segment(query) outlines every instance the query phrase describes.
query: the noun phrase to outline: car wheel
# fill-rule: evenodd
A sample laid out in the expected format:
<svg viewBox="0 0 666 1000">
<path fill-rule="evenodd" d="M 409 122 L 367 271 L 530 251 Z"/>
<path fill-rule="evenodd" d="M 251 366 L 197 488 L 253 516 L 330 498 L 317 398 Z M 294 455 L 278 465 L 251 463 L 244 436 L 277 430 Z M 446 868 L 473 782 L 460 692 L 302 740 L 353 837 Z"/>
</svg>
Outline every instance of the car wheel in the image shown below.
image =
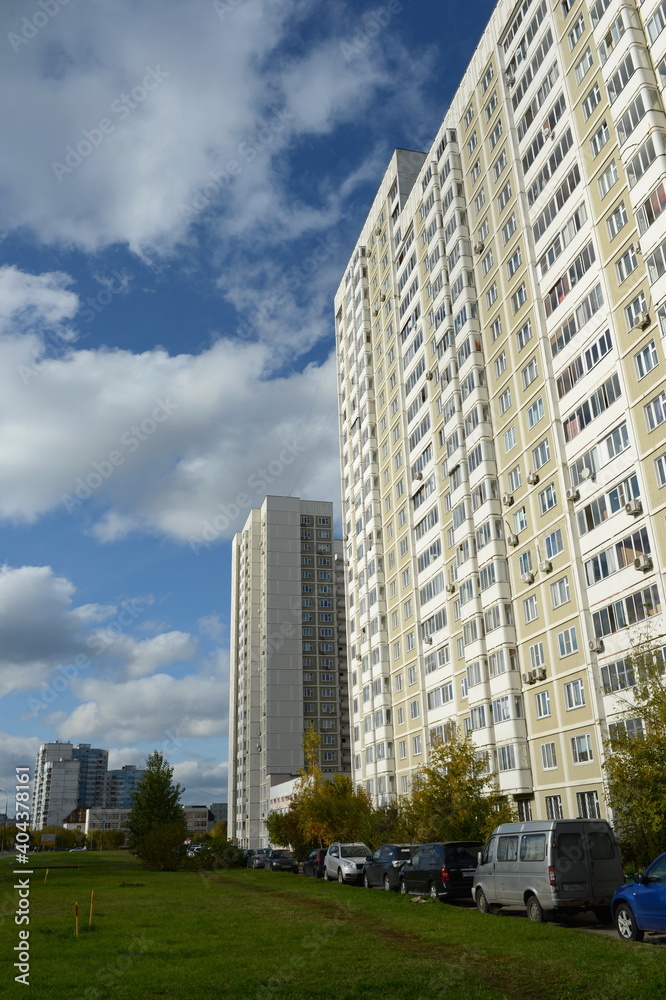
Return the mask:
<svg viewBox="0 0 666 1000">
<path fill-rule="evenodd" d="M 477 908 L 481 913 L 486 914 L 490 914 L 491 912 L 490 906 L 483 890 L 479 889 L 476 895 L 476 904 Z"/>
<path fill-rule="evenodd" d="M 400 893 L 404 895 L 408 893 L 407 887 L 404 880 L 402 878 L 400 881 Z"/>
<path fill-rule="evenodd" d="M 384 875 L 383 882 L 383 889 L 386 891 L 390 891 L 391 888 L 389 879 L 388 875 Z"/>
<path fill-rule="evenodd" d="M 364 888 L 368 889 L 371 888 L 367 873 L 364 873 L 363 878 L 363 884 Z"/>
<path fill-rule="evenodd" d="M 625 940 L 642 941 L 645 933 L 637 927 L 635 917 L 630 907 L 626 904 L 622 903 L 616 908 L 614 916 L 616 928 L 619 936 Z"/>
<path fill-rule="evenodd" d="M 339 867 L 337 874 L 337 880 L 339 884 L 343 884 L 344 882 L 344 878 L 341 867 L 340 869 Z"/>
<path fill-rule="evenodd" d="M 534 922 L 545 922 L 545 915 L 543 909 L 536 896 L 533 895 L 528 898 L 526 905 L 528 919 Z"/>
<path fill-rule="evenodd" d="M 324 877 L 325 881 L 333 881 L 333 877 L 329 874 L 328 868 L 324 869 Z"/>
<path fill-rule="evenodd" d="M 439 900 L 439 896 L 436 884 L 432 881 L 429 886 L 429 894 L 431 898 L 435 900 Z"/>
</svg>

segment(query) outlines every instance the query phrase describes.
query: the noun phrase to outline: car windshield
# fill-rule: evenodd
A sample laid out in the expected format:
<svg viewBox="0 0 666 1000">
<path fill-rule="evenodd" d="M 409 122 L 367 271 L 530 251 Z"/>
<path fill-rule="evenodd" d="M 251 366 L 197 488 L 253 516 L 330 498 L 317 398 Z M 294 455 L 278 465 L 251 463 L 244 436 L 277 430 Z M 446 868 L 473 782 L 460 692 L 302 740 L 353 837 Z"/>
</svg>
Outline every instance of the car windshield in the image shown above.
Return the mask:
<svg viewBox="0 0 666 1000">
<path fill-rule="evenodd" d="M 370 856 L 372 852 L 363 844 L 354 844 L 352 845 L 342 845 L 340 849 L 342 859 L 343 858 L 350 858 Z"/>
</svg>

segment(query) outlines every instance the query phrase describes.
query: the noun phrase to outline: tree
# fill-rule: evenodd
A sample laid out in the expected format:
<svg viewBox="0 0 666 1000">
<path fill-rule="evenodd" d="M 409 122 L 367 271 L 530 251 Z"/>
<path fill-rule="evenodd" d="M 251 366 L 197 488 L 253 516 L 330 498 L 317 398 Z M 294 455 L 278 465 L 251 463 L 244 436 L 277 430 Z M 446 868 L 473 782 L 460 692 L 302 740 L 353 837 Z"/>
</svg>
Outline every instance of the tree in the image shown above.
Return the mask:
<svg viewBox="0 0 666 1000">
<path fill-rule="evenodd" d="M 157 749 L 147 759 L 145 772 L 137 787 L 127 825 L 129 834 L 130 846 L 146 867 L 156 870 L 175 870 L 180 867 L 184 854 L 183 845 L 187 835 L 187 827 L 183 810 L 179 801 L 183 790 L 179 784 L 173 784 L 173 768 Z"/>
<path fill-rule="evenodd" d="M 632 651 L 625 659 L 625 674 L 632 685 L 630 698 L 621 696 L 618 701 L 623 707 L 605 742 L 606 752 L 604 766 L 608 802 L 613 811 L 620 848 L 625 859 L 643 867 L 666 849 L 666 689 L 663 650 L 650 638 L 633 643 Z M 642 729 L 635 724 L 642 720 Z"/>
<path fill-rule="evenodd" d="M 515 818 L 511 808 L 505 800 L 494 788 L 494 775 L 486 772 L 486 762 L 478 755 L 470 736 L 463 738 L 453 734 L 447 742 L 433 741 L 430 753 L 430 764 L 423 768 L 416 780 L 411 798 L 405 803 L 402 814 L 402 834 L 404 839 L 416 843 L 449 840 L 484 840 L 498 823 L 509 821 Z"/>
</svg>

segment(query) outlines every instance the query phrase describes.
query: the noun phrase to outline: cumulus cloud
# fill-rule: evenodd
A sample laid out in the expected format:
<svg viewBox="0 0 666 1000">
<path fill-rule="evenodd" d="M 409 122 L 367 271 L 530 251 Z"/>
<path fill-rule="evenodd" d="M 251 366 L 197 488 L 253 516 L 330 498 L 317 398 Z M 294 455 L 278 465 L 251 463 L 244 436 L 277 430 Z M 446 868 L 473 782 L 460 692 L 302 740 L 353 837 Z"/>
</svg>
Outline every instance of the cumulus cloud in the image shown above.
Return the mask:
<svg viewBox="0 0 666 1000">
<path fill-rule="evenodd" d="M 29 523 L 52 510 L 78 518 L 100 541 L 109 542 L 139 530 L 162 533 L 197 547 L 229 536 L 267 493 L 337 498 L 339 491 L 334 360 L 277 378 L 274 372 L 275 357 L 267 344 L 220 340 L 198 355 L 171 355 L 161 348 L 135 354 L 126 350 L 77 350 L 71 346 L 55 357 L 35 357 L 35 337 L 0 339 L 0 518 Z M 63 302 L 52 318 L 58 322 L 71 307 Z"/>
<path fill-rule="evenodd" d="M 73 602 L 76 587 L 66 578 L 56 576 L 50 566 L 12 568 L 5 565 L 0 572 L 0 696 L 15 691 L 36 689 L 35 710 L 46 687 L 51 692 L 40 710 L 46 710 L 61 690 L 74 690 L 95 663 L 98 669 L 112 670 L 115 677 L 140 677 L 179 662 L 188 661 L 196 654 L 196 642 L 187 634 L 176 630 L 137 640 L 130 634 L 140 616 L 152 603 L 152 598 L 130 599 L 116 606 L 84 605 L 76 607 Z M 60 682 L 55 687 L 52 680 L 56 674 Z"/>
</svg>

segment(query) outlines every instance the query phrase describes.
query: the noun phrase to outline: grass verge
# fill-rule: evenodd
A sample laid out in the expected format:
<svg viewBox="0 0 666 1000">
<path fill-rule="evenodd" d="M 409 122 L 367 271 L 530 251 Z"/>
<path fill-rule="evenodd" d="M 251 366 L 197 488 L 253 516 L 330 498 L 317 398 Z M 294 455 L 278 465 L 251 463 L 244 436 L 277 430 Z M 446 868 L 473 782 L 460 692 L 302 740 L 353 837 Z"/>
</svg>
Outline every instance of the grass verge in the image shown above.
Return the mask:
<svg viewBox="0 0 666 1000">
<path fill-rule="evenodd" d="M 124 851 L 48 856 L 49 874 L 45 882 L 46 856 L 35 859 L 30 887 L 30 982 L 33 996 L 55 1000 L 110 1000 L 173 997 L 179 1000 L 424 1000 L 452 996 L 459 1000 L 648 1000 L 661 995 L 666 974 L 666 950 L 560 927 L 481 915 L 472 909 L 430 901 L 415 905 L 412 898 L 264 871 L 155 873 L 146 871 Z M 13 957 L 19 929 L 13 922 L 18 896 L 11 868 L 3 858 L 0 887 L 5 997 L 25 996 L 25 987 L 14 982 Z M 93 929 L 87 929 L 91 890 L 96 890 Z M 74 901 L 80 906 L 80 938 L 74 937 Z"/>
</svg>

